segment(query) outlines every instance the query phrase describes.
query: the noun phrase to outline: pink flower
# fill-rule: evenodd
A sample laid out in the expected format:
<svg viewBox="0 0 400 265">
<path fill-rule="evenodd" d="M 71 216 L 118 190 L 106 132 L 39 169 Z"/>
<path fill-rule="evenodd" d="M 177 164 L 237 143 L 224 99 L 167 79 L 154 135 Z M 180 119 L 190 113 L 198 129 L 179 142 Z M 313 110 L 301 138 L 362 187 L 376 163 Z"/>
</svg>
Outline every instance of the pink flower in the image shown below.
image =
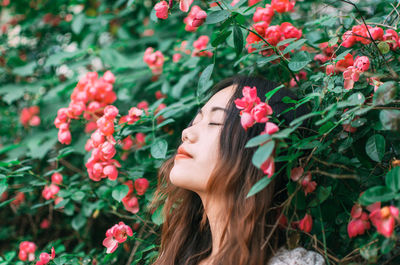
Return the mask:
<svg viewBox="0 0 400 265">
<path fill-rule="evenodd" d="M 302 167 L 295 167 L 297 168 L 292 168 L 290 178 L 291 176 L 292 181 L 298 181 L 303 174 L 304 172 L 304 168 Z"/>
<path fill-rule="evenodd" d="M 149 181 L 145 178 L 138 178 L 140 179 L 136 179 L 134 184 L 136 191 L 138 195 L 143 195 L 146 191 L 149 186 Z"/>
<path fill-rule="evenodd" d="M 399 38 L 397 32 L 391 29 L 388 29 L 384 35 L 383 38 L 383 40 L 387 42 L 390 47 L 391 50 L 393 50 L 397 49 L 398 45 L 398 42 Z"/>
<path fill-rule="evenodd" d="M 162 51 L 155 51 L 154 53 L 154 49 L 152 47 L 148 47 L 145 51 L 143 59 L 145 63 L 147 63 L 149 67 L 155 75 L 160 75 L 162 72 L 162 70 L 164 62 L 164 55 L 160 52 Z"/>
<path fill-rule="evenodd" d="M 167 2 L 165 1 L 160 1 L 154 6 L 154 10 L 155 8 L 157 18 L 162 19 L 166 19 L 168 18 L 168 14 L 169 6 Z"/>
<path fill-rule="evenodd" d="M 309 171 L 304 177 L 301 183 L 302 186 L 306 196 L 310 193 L 314 191 L 316 189 L 317 183 L 315 181 L 311 181 L 311 174 Z"/>
<path fill-rule="evenodd" d="M 368 57 L 364 56 L 360 56 L 362 57 L 357 57 L 354 63 L 354 67 L 363 72 L 368 70 L 370 65 L 370 61 L 369 61 Z"/>
<path fill-rule="evenodd" d="M 310 233 L 312 229 L 313 221 L 311 215 L 307 214 L 305 214 L 304 218 L 300 220 L 299 224 L 298 225 L 300 230 Z"/>
<path fill-rule="evenodd" d="M 178 53 L 175 53 L 173 56 L 173 62 L 175 62 L 175 63 L 179 61 L 182 57 L 182 55 Z"/>
<path fill-rule="evenodd" d="M 52 183 L 57 184 L 61 184 L 63 180 L 63 176 L 60 173 L 56 172 L 54 173 L 53 173 L 51 177 Z"/>
<path fill-rule="evenodd" d="M 109 229 L 108 229 L 106 233 L 106 237 L 103 241 L 103 244 L 107 249 L 106 253 L 113 253 L 116 249 L 118 247 L 118 243 L 122 243 L 125 242 L 128 236 L 133 236 L 133 233 L 131 228 L 123 223 L 124 222 L 120 222 Z"/>
<path fill-rule="evenodd" d="M 265 38 L 271 45 L 276 46 L 282 39 L 282 34 L 279 25 L 273 25 L 275 26 L 270 26 L 266 29 L 265 34 Z"/>
<path fill-rule="evenodd" d="M 128 186 L 129 188 L 128 194 L 122 199 L 123 204 L 126 210 L 132 213 L 136 214 L 139 210 L 139 204 L 138 200 L 134 194 L 133 195 L 134 189 L 134 185 L 132 180 L 129 180 L 124 183 L 124 184 Z"/>
<path fill-rule="evenodd" d="M 356 42 L 356 37 L 354 36 L 353 35 L 352 31 L 346 31 L 342 36 L 342 46 L 348 48 L 352 47 Z"/>
<path fill-rule="evenodd" d="M 242 127 L 246 130 L 251 127 L 253 126 L 255 121 L 253 117 L 250 113 L 241 111 L 241 123 Z"/>
<path fill-rule="evenodd" d="M 179 6 L 180 10 L 184 12 L 188 12 L 189 8 L 191 5 L 193 1 L 194 0 L 180 0 Z"/>
<path fill-rule="evenodd" d="M 268 121 L 268 115 L 271 115 L 273 112 L 271 107 L 267 104 L 263 102 L 261 102 L 259 103 L 251 109 L 251 112 L 250 112 L 252 116 L 256 122 L 263 123 Z"/>
<path fill-rule="evenodd" d="M 21 261 L 32 261 L 36 258 L 35 257 L 36 246 L 34 242 L 26 241 L 24 241 L 19 244 L 19 252 L 18 256 Z"/>
<path fill-rule="evenodd" d="M 273 156 L 272 155 L 261 165 L 260 169 L 269 177 L 267 178 L 271 178 L 275 171 L 275 166 Z"/>
<path fill-rule="evenodd" d="M 275 10 L 276 12 L 281 13 L 287 12 L 292 10 L 295 4 L 295 1 L 283 0 L 271 0 L 271 5 Z"/>
<path fill-rule="evenodd" d="M 49 185 L 51 186 L 45 186 L 45 187 L 42 192 L 42 196 L 47 200 L 54 198 L 57 193 L 58 193 L 60 189 L 57 185 L 53 184 Z"/>
<path fill-rule="evenodd" d="M 257 7 L 255 12 L 253 16 L 253 20 L 256 24 L 256 22 L 264 21 L 268 24 L 270 24 L 272 20 L 274 13 L 274 11 L 271 5 L 267 4 L 266 4 L 265 8 L 259 7 Z"/>
<path fill-rule="evenodd" d="M 198 27 L 202 25 L 205 21 L 207 17 L 207 13 L 205 11 L 201 10 L 197 12 L 193 18 L 191 25 L 193 27 Z"/>
<path fill-rule="evenodd" d="M 265 130 L 260 134 L 264 134 L 265 133 L 271 135 L 278 131 L 279 129 L 279 127 L 274 123 L 270 122 L 266 122 L 265 126 Z"/>
<path fill-rule="evenodd" d="M 115 82 L 115 78 L 114 74 L 110 71 L 109 70 L 105 72 L 103 76 L 103 79 L 107 82 L 111 84 L 113 84 Z"/>
<path fill-rule="evenodd" d="M 205 35 L 201 35 L 197 40 L 193 42 L 194 50 L 192 54 L 192 56 L 206 56 L 210 57 L 214 54 L 212 52 L 208 51 L 200 51 L 207 48 L 207 45 L 209 41 L 209 37 Z"/>
<path fill-rule="evenodd" d="M 43 219 L 41 223 L 40 224 L 40 228 L 44 229 L 48 229 L 50 227 L 50 223 L 48 219 Z"/>
<path fill-rule="evenodd" d="M 261 102 L 257 95 L 257 91 L 256 87 L 250 88 L 252 87 L 244 86 L 242 90 L 243 97 L 239 99 L 235 99 L 235 103 L 237 108 L 239 109 L 243 109 L 244 112 L 250 112 L 253 107 Z"/>
<path fill-rule="evenodd" d="M 353 66 L 349 66 L 343 73 L 344 83 L 344 88 L 348 90 L 353 88 L 355 82 L 359 80 L 359 75 L 362 72 Z"/>
<path fill-rule="evenodd" d="M 280 31 L 283 35 L 285 39 L 294 38 L 300 39 L 302 35 L 302 31 L 293 26 L 292 24 L 288 22 L 285 22 L 280 25 Z"/>
<path fill-rule="evenodd" d="M 55 258 L 55 251 L 53 246 L 51 250 L 51 255 L 47 253 L 44 252 L 40 254 L 39 260 L 40 259 L 36 264 L 37 265 L 43 265 L 47 264 L 52 260 Z"/>
<path fill-rule="evenodd" d="M 360 205 L 356 204 L 355 204 L 352 209 L 351 214 L 352 219 L 348 225 L 347 230 L 350 238 L 355 237 L 358 235 L 360 235 L 364 234 L 366 230 L 370 229 L 370 224 L 368 221 L 368 215 L 364 212 L 362 212 L 362 209 Z"/>
<path fill-rule="evenodd" d="M 392 235 L 394 230 L 395 224 L 395 220 L 399 221 L 399 209 L 393 206 L 386 206 L 380 209 L 376 209 L 369 214 L 369 217 L 374 226 L 376 227 L 378 232 L 388 238 Z"/>
<path fill-rule="evenodd" d="M 143 114 L 144 113 L 143 110 L 140 109 L 135 107 L 133 107 L 129 110 L 127 120 L 128 124 L 132 124 L 140 119 L 140 118 Z"/>
</svg>

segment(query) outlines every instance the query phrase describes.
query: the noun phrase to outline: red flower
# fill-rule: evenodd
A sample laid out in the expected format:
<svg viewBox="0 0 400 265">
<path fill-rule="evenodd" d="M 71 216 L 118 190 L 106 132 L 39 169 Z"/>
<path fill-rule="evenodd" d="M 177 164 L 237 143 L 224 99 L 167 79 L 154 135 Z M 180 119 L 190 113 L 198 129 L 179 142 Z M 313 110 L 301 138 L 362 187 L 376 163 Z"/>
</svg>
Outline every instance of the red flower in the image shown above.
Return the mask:
<svg viewBox="0 0 400 265">
<path fill-rule="evenodd" d="M 393 206 L 386 206 L 380 209 L 376 209 L 369 214 L 369 217 L 374 226 L 376 227 L 378 232 L 388 238 L 389 237 L 393 234 L 395 224 L 395 220 L 399 221 L 399 209 Z"/>
<path fill-rule="evenodd" d="M 298 224 L 299 229 L 306 232 L 311 232 L 313 223 L 312 217 L 308 214 L 305 214 L 304 218 L 300 220 L 300 222 Z"/>
<path fill-rule="evenodd" d="M 276 12 L 281 13 L 287 12 L 292 10 L 295 4 L 295 1 L 283 0 L 273 0 L 271 1 L 271 5 L 275 10 Z"/>
</svg>

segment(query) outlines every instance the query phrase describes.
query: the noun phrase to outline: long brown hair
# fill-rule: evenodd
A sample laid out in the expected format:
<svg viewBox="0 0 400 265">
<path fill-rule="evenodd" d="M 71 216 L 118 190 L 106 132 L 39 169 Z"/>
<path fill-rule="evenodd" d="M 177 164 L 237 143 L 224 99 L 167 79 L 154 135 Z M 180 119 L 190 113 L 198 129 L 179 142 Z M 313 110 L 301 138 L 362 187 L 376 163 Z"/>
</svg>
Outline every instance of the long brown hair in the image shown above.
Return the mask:
<svg viewBox="0 0 400 265">
<path fill-rule="evenodd" d="M 267 187 L 255 195 L 248 198 L 246 196 L 253 185 L 265 175 L 262 171 L 254 166 L 251 161 L 256 148 L 245 148 L 247 141 L 261 133 L 264 129 L 264 124 L 256 124 L 246 131 L 241 127 L 239 111 L 235 106 L 234 99 L 242 97 L 242 90 L 244 86 L 257 87 L 257 94 L 264 103 L 266 99 L 265 94 L 277 87 L 277 84 L 260 77 L 235 76 L 221 81 L 210 90 L 209 97 L 229 85 L 235 85 L 235 90 L 227 105 L 227 111 L 220 137 L 219 155 L 220 159 L 207 184 L 207 190 L 225 195 L 228 213 L 227 220 L 222 236 L 222 244 L 219 252 L 215 258 L 215 265 L 265 265 L 271 256 L 284 242 L 285 237 L 278 229 L 272 234 L 266 248 L 261 248 L 278 216 L 278 212 L 272 209 L 286 199 L 285 185 L 286 181 L 285 174 L 278 174 Z M 212 240 L 210 228 L 201 199 L 195 192 L 175 186 L 169 181 L 169 174 L 174 164 L 174 155 L 160 167 L 158 177 L 158 186 L 152 204 L 154 208 L 164 203 L 163 213 L 164 221 L 162 226 L 161 243 L 158 259 L 152 265 L 196 265 L 211 254 L 212 246 Z M 287 125 L 294 119 L 309 112 L 304 105 L 297 109 L 285 112 L 292 105 L 281 102 L 284 97 L 296 98 L 293 92 L 285 88 L 280 88 L 267 103 L 272 107 L 275 116 L 279 115 L 279 120 Z M 282 164 L 276 163 L 276 173 Z"/>
</svg>

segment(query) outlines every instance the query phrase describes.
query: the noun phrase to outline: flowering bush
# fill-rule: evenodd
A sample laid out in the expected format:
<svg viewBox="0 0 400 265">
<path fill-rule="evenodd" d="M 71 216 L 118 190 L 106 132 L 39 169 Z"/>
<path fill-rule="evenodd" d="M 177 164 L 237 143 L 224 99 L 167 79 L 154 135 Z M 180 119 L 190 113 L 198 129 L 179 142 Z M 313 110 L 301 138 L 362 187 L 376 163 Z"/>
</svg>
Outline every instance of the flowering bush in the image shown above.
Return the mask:
<svg viewBox="0 0 400 265">
<path fill-rule="evenodd" d="M 158 167 L 176 150 L 182 131 L 193 117 L 193 112 L 204 103 L 206 92 L 218 81 L 235 74 L 260 75 L 281 85 L 266 95 L 266 102 L 262 102 L 254 87 L 245 87 L 235 103 L 239 110 L 243 131 L 261 122 L 266 129 L 247 143 L 247 147 L 257 147 L 251 162 L 266 174 L 249 192 L 248 197 L 262 190 L 280 173 L 287 177 L 286 192 L 288 198 L 282 206 L 274 229 L 285 229 L 289 248 L 298 244 L 319 252 L 332 264 L 398 264 L 400 188 L 400 127 L 399 74 L 400 69 L 399 6 L 386 1 L 327 1 L 253 0 L 204 2 L 191 0 L 146 2 L 142 1 L 27 1 L 1 1 L 0 36 L 0 216 L 0 264 L 151 264 L 158 253 L 162 208 L 152 209 L 148 207 L 156 187 Z M 284 85 L 298 94 L 299 100 L 283 99 L 293 109 L 307 103 L 311 112 L 285 126 L 281 117 L 273 111 L 268 100 Z M 301 137 L 298 128 L 308 132 Z M 283 162 L 280 168 L 275 167 L 275 162 Z"/>
</svg>

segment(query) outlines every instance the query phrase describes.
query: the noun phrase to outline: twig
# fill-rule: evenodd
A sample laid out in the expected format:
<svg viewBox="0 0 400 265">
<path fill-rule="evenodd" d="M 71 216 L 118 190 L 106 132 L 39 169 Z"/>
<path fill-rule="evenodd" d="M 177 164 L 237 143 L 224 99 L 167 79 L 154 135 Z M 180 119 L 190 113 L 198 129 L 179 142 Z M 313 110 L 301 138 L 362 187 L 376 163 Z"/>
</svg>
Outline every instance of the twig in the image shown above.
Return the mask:
<svg viewBox="0 0 400 265">
<path fill-rule="evenodd" d="M 150 232 L 156 235 L 158 235 L 151 226 L 148 225 L 148 222 L 147 222 L 140 217 L 139 215 L 135 214 L 135 217 L 121 214 L 113 210 L 109 212 L 121 218 L 123 218 L 131 220 L 139 220 L 146 226 L 150 229 Z"/>
<path fill-rule="evenodd" d="M 61 158 L 60 160 L 59 158 L 60 163 L 69 169 L 79 174 L 84 177 L 86 177 L 86 174 L 81 170 L 73 165 L 67 161 Z"/>
<path fill-rule="evenodd" d="M 332 166 L 342 168 L 349 171 L 354 172 L 356 171 L 354 170 L 349 168 L 343 165 L 339 164 L 331 163 L 321 160 L 314 156 L 312 156 L 313 159 L 323 164 L 328 166 Z"/>
<path fill-rule="evenodd" d="M 323 171 L 317 169 L 315 170 L 310 171 L 310 173 L 314 173 L 323 175 L 331 177 L 337 179 L 353 179 L 358 180 L 358 176 L 357 175 L 345 174 L 341 175 L 339 174 L 335 174 Z"/>
<path fill-rule="evenodd" d="M 130 265 L 132 262 L 134 256 L 136 252 L 138 247 L 139 247 L 140 241 L 138 240 L 136 240 L 135 244 L 131 252 L 128 260 L 126 264 L 126 265 Z M 142 226 L 139 232 L 137 237 L 135 238 L 140 238 L 142 235 L 144 231 L 145 226 Z"/>
</svg>

